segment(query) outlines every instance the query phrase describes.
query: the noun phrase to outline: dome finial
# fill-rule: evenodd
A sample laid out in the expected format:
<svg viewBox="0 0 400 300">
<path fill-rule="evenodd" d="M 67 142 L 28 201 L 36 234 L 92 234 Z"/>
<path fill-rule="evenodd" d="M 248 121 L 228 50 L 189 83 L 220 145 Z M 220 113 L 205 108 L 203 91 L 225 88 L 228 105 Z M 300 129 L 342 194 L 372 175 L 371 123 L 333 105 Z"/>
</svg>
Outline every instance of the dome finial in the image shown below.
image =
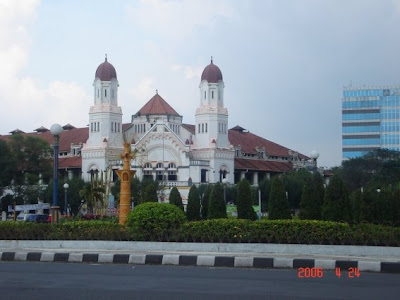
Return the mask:
<svg viewBox="0 0 400 300">
<path fill-rule="evenodd" d="M 211 56 L 211 63 L 213 63 L 213 56 Z"/>
<path fill-rule="evenodd" d="M 158 94 L 158 89 L 156 89 L 156 94 Z"/>
<path fill-rule="evenodd" d="M 105 54 L 105 61 L 107 61 L 107 54 Z"/>
</svg>

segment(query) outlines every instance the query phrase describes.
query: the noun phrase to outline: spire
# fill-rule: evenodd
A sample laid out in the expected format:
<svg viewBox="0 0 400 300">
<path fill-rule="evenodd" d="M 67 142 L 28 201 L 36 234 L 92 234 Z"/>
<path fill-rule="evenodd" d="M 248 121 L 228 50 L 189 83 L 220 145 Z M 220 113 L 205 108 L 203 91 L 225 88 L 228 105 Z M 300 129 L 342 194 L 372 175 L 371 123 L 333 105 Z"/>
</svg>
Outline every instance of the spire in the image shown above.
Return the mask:
<svg viewBox="0 0 400 300">
<path fill-rule="evenodd" d="M 211 56 L 211 64 L 213 64 L 213 56 Z"/>
<path fill-rule="evenodd" d="M 156 94 L 158 94 L 158 89 L 156 89 Z"/>
<path fill-rule="evenodd" d="M 107 54 L 105 54 L 105 60 L 107 63 Z"/>
</svg>

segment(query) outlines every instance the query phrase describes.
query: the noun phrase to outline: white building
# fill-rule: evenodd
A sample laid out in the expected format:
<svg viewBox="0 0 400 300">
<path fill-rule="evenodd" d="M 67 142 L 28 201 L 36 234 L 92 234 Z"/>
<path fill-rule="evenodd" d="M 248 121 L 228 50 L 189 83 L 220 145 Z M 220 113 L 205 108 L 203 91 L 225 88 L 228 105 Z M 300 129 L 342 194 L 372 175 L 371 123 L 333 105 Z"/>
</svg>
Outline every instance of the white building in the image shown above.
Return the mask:
<svg viewBox="0 0 400 300">
<path fill-rule="evenodd" d="M 195 115 L 195 124 L 184 124 L 182 116 L 157 93 L 141 108 L 132 116 L 130 124 L 122 124 L 122 109 L 118 104 L 118 82 L 116 69 L 106 60 L 97 67 L 93 85 L 93 104 L 89 109 L 89 127 L 76 128 L 69 124 L 64 126 L 65 131 L 60 135 L 60 149 L 59 170 L 69 177 L 80 173 L 85 180 L 90 180 L 90 173 L 105 171 L 114 179 L 112 170 L 120 167 L 120 156 L 122 152 L 124 140 L 130 142 L 137 156 L 132 161 L 132 167 L 140 179 L 146 176 L 150 176 L 168 186 L 179 186 L 181 190 L 193 183 L 213 183 L 221 181 L 234 184 L 245 177 L 256 186 L 261 179 L 302 167 L 313 167 L 312 161 L 309 157 L 260 137 L 239 126 L 229 129 L 229 116 L 224 97 L 224 83 L 221 70 L 212 61 L 205 68 L 201 75 L 198 99 L 193 99 L 193 111 Z M 42 126 L 28 135 L 36 135 L 52 143 L 52 137 L 48 129 Z M 11 132 L 11 134 L 26 134 L 19 129 Z M 7 139 L 3 134 L 0 138 Z"/>
</svg>

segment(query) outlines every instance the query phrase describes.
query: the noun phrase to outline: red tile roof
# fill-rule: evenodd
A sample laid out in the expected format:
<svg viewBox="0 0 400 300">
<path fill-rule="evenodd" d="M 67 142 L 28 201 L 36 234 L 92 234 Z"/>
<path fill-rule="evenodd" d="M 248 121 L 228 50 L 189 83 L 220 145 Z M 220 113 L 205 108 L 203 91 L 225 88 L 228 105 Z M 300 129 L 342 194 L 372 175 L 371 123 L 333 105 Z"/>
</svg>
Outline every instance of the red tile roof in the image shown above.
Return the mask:
<svg viewBox="0 0 400 300">
<path fill-rule="evenodd" d="M 71 143 L 75 144 L 84 143 L 87 141 L 89 133 L 88 127 L 81 128 L 76 128 L 62 132 L 60 136 L 60 140 L 59 149 L 60 152 L 69 152 Z M 53 143 L 53 137 L 50 131 L 43 132 L 36 132 L 24 133 L 21 135 L 28 136 L 35 136 L 43 139 L 47 141 L 51 146 Z M 11 135 L 5 135 L 0 137 L 0 139 L 8 141 Z"/>
<path fill-rule="evenodd" d="M 194 135 L 195 133 L 195 125 L 187 124 L 182 123 L 182 127 L 184 128 Z"/>
<path fill-rule="evenodd" d="M 136 116 L 137 115 L 167 115 L 165 114 L 180 116 L 161 96 L 157 93 L 137 112 Z"/>
<path fill-rule="evenodd" d="M 285 157 L 289 156 L 289 149 L 285 147 L 246 131 L 240 126 L 236 126 L 235 129 L 230 129 L 228 134 L 229 142 L 236 147 L 241 146 L 242 151 L 248 154 L 258 154 L 256 147 L 261 148 L 265 148 L 266 155 L 273 156 L 281 157 Z M 308 157 L 302 154 L 298 154 L 301 159 L 307 159 Z M 238 127 L 242 130 L 237 130 Z"/>
<path fill-rule="evenodd" d="M 239 158 L 235 158 L 234 163 L 234 168 L 236 169 L 249 170 L 254 170 L 270 172 L 275 172 L 280 173 L 287 172 L 293 169 L 292 164 L 291 162 L 286 162 L 270 161 L 251 159 Z"/>
<path fill-rule="evenodd" d="M 82 157 L 80 156 L 74 156 L 72 157 L 63 157 L 59 158 L 59 169 L 72 168 L 81 168 L 82 166 Z"/>
</svg>

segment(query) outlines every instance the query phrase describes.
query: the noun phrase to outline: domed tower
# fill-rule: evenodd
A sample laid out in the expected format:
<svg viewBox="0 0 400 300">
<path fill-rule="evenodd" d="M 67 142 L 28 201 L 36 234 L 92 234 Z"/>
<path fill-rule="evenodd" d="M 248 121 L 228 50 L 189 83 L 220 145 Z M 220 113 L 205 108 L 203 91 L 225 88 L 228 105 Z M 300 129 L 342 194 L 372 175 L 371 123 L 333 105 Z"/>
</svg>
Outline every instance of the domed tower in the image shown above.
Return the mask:
<svg viewBox="0 0 400 300">
<path fill-rule="evenodd" d="M 110 165 L 110 161 L 116 160 L 118 155 L 122 152 L 123 148 L 122 129 L 122 111 L 118 104 L 118 83 L 116 71 L 112 64 L 108 62 L 107 57 L 105 57 L 105 61 L 99 65 L 96 71 L 93 85 L 94 89 L 94 102 L 89 111 L 89 138 L 83 146 L 81 153 L 82 155 L 82 173 L 84 181 L 89 181 L 91 172 L 96 171 L 105 171 L 109 169 Z"/>
<path fill-rule="evenodd" d="M 93 85 L 94 87 L 94 105 L 90 107 L 89 118 L 89 138 L 88 143 L 91 145 L 97 145 L 102 144 L 106 139 L 110 146 L 116 146 L 116 143 L 121 143 L 122 129 L 122 111 L 118 104 L 118 88 L 119 86 L 116 71 L 113 65 L 109 63 L 106 56 L 104 62 L 99 65 L 96 71 Z"/>
<path fill-rule="evenodd" d="M 213 59 L 211 57 L 211 63 L 203 69 L 200 85 L 200 105 L 196 111 L 196 148 L 211 148 L 213 147 L 229 149 L 228 132 L 228 111 L 224 106 L 224 85 L 222 73 L 218 66 L 213 63 Z"/>
<path fill-rule="evenodd" d="M 192 159 L 202 161 L 207 161 L 207 165 L 200 166 L 198 170 L 193 170 L 193 173 L 200 172 L 201 182 L 207 182 L 211 183 L 220 182 L 225 182 L 234 183 L 234 151 L 229 142 L 228 137 L 228 110 L 224 106 L 224 85 L 222 73 L 218 66 L 216 66 L 211 57 L 211 63 L 206 67 L 202 73 L 201 80 L 199 87 L 200 91 L 200 104 L 196 111 L 195 120 L 195 131 L 194 142 L 192 148 Z"/>
</svg>

